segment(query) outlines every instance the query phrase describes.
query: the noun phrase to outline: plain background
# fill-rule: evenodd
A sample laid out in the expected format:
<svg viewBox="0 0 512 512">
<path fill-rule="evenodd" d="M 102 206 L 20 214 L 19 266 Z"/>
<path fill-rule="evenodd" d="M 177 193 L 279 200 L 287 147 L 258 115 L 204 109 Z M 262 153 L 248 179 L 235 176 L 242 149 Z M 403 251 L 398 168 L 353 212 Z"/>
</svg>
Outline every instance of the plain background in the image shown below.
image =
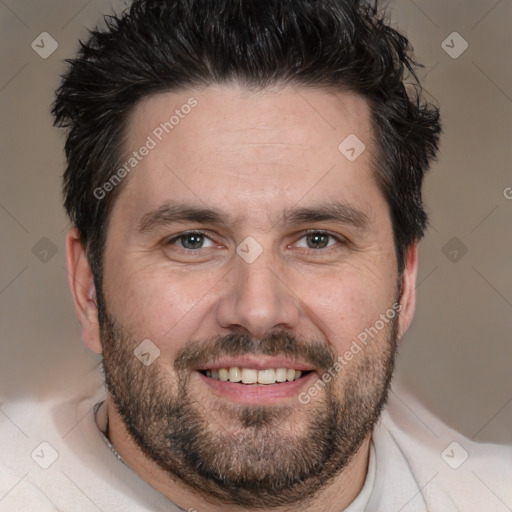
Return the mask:
<svg viewBox="0 0 512 512">
<path fill-rule="evenodd" d="M 426 179 L 425 196 L 432 227 L 420 246 L 417 312 L 412 326 L 404 339 L 398 362 L 397 377 L 443 420 L 472 439 L 483 441 L 512 442 L 512 268 L 512 68 L 509 61 L 512 54 L 512 1 L 506 0 L 397 0 L 390 3 L 393 23 L 410 38 L 418 58 L 426 67 L 421 71 L 427 96 L 441 106 L 444 130 L 440 155 Z M 123 4 L 97 0 L 4 0 L 0 2 L 0 42 L 2 65 L 0 69 L 1 139 L 0 228 L 2 238 L 0 284 L 1 343 L 0 350 L 0 407 L 21 399 L 41 400 L 80 385 L 80 375 L 97 365 L 99 359 L 84 349 L 67 286 L 64 253 L 64 238 L 68 223 L 61 206 L 61 177 L 65 165 L 63 153 L 64 134 L 51 127 L 50 105 L 64 67 L 63 60 L 74 55 L 78 39 L 87 37 L 86 27 L 93 28 L 105 13 Z M 58 49 L 45 60 L 30 46 L 46 31 L 58 42 Z M 452 57 L 463 49 L 466 41 L 469 47 L 457 58 Z"/>
</svg>

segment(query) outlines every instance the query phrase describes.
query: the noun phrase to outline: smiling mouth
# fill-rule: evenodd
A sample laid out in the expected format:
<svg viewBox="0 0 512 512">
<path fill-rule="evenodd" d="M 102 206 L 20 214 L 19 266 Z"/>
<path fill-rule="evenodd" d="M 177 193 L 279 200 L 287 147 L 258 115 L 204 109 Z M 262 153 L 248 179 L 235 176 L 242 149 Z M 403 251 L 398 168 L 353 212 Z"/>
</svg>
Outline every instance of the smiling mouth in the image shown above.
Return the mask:
<svg viewBox="0 0 512 512">
<path fill-rule="evenodd" d="M 248 385 L 270 385 L 283 383 L 298 380 L 306 376 L 311 371 L 306 371 L 296 370 L 292 368 L 272 368 L 259 370 L 252 368 L 247 368 L 231 367 L 229 368 L 223 368 L 199 370 L 200 373 L 211 379 L 226 382 Z"/>
</svg>

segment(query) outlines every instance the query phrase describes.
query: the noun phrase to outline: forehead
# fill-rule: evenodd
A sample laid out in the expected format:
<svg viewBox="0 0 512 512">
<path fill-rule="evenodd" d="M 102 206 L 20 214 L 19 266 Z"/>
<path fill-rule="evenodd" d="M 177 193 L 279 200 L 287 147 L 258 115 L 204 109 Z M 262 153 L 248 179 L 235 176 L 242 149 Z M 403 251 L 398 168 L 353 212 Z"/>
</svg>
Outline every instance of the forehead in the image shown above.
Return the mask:
<svg viewBox="0 0 512 512">
<path fill-rule="evenodd" d="M 139 216 L 175 198 L 200 205 L 226 210 L 237 209 L 241 212 L 268 211 L 281 207 L 288 208 L 300 201 L 304 203 L 325 200 L 354 202 L 371 208 L 371 204 L 382 200 L 370 171 L 374 150 L 369 108 L 365 100 L 354 94 L 291 87 L 272 90 L 252 91 L 239 87 L 226 85 L 186 91 L 161 93 L 145 99 L 136 106 L 128 122 L 124 159 L 137 158 L 136 166 L 131 173 L 118 200 L 123 205 L 129 204 L 131 214 Z M 356 160 L 352 148 L 358 153 L 365 148 Z M 145 146 L 151 148 L 147 151 L 137 151 Z"/>
</svg>

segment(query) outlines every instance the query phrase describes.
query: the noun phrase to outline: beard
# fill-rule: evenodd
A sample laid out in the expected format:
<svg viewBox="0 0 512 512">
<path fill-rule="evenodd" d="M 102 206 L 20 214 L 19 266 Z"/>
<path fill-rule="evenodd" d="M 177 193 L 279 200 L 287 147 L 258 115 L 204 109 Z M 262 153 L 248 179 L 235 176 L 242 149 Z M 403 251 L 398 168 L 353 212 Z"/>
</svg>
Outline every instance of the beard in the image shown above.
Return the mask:
<svg viewBox="0 0 512 512">
<path fill-rule="evenodd" d="M 306 405 L 300 402 L 262 405 L 235 404 L 204 393 L 204 388 L 191 381 L 192 369 L 223 356 L 237 356 L 252 354 L 289 357 L 310 364 L 321 376 L 336 364 L 336 356 L 326 344 L 300 339 L 284 331 L 274 332 L 259 340 L 240 334 L 233 334 L 209 340 L 190 341 L 171 362 L 160 357 L 147 367 L 134 356 L 134 350 L 141 341 L 130 335 L 107 311 L 98 296 L 101 337 L 103 345 L 103 367 L 107 389 L 128 432 L 144 454 L 172 477 L 206 498 L 250 508 L 270 508 L 307 502 L 344 469 L 373 429 L 386 401 L 393 371 L 398 341 L 398 314 L 331 380 L 322 384 L 323 390 Z"/>
</svg>

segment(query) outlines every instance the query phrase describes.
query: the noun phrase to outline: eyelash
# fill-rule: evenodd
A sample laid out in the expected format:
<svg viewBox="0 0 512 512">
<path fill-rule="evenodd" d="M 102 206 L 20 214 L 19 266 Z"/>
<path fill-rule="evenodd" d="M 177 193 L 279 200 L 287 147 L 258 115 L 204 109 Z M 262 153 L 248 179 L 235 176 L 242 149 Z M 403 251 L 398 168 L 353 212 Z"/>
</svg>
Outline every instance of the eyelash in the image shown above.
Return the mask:
<svg viewBox="0 0 512 512">
<path fill-rule="evenodd" d="M 336 244 L 330 245 L 324 248 L 319 249 L 309 248 L 302 248 L 315 253 L 319 253 L 321 252 L 325 253 L 329 251 L 339 249 L 339 246 L 346 246 L 348 242 L 346 238 L 341 235 L 332 233 L 324 230 L 319 230 L 311 229 L 309 230 L 303 231 L 301 235 L 298 239 L 294 244 L 301 240 L 305 237 L 312 234 L 319 235 L 324 235 L 328 236 L 336 242 Z"/>
<path fill-rule="evenodd" d="M 164 245 L 171 245 L 177 241 L 182 237 L 189 235 L 201 235 L 213 241 L 213 240 L 210 235 L 206 232 L 201 230 L 192 230 L 190 231 L 186 231 L 174 236 L 170 239 L 167 239 L 164 243 Z M 186 250 L 188 249 L 183 249 Z"/>
<path fill-rule="evenodd" d="M 324 231 L 320 230 L 311 229 L 302 232 L 300 236 L 295 243 L 307 236 L 312 234 L 321 235 L 326 235 L 334 239 L 337 243 L 342 245 L 346 245 L 348 241 L 343 237 L 339 235 L 336 235 L 328 231 Z M 182 237 L 189 235 L 201 235 L 215 243 L 211 237 L 206 231 L 198 230 L 192 230 L 190 231 L 183 232 L 165 241 L 164 244 L 166 246 L 172 245 Z M 329 246 L 322 249 L 314 249 L 310 248 L 306 250 L 308 250 L 317 252 L 321 251 L 325 251 L 333 248 L 335 246 Z M 178 249 L 189 252 L 196 252 L 191 249 L 187 249 L 178 247 Z"/>
</svg>

